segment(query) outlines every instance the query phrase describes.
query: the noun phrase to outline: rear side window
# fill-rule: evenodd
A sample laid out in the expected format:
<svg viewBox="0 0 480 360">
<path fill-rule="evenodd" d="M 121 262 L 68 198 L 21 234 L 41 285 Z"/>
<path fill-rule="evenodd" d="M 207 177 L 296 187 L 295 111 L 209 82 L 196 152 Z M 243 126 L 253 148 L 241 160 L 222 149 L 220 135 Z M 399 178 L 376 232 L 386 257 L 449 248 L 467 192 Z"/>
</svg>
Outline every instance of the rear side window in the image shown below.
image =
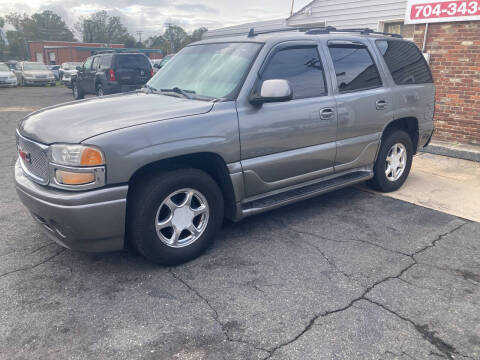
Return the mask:
<svg viewBox="0 0 480 360">
<path fill-rule="evenodd" d="M 145 56 L 141 54 L 126 54 L 122 55 L 117 55 L 116 58 L 116 65 L 118 68 L 122 68 L 147 69 L 151 68 L 151 64 L 148 58 Z"/>
<path fill-rule="evenodd" d="M 261 76 L 262 81 L 273 79 L 283 79 L 288 80 L 292 89 L 294 99 L 298 99 L 322 96 L 326 94 L 326 90 L 324 78 L 324 70 L 316 47 L 308 46 L 302 46 L 300 47 L 291 47 L 280 50 L 273 55 Z"/>
<path fill-rule="evenodd" d="M 111 66 L 111 60 L 112 56 L 110 55 L 103 55 L 101 59 L 100 69 L 105 70 L 110 68 Z"/>
<path fill-rule="evenodd" d="M 395 83 L 398 85 L 413 84 L 432 83 L 433 79 L 427 63 L 419 49 L 414 44 L 404 41 L 378 40 L 375 43 L 383 56 Z"/>
<path fill-rule="evenodd" d="M 364 45 L 346 44 L 336 45 L 338 44 L 329 44 L 329 49 L 333 62 L 335 70 L 338 88 L 340 93 L 364 90 L 380 87 L 383 85 L 377 68 L 369 51 Z"/>
</svg>

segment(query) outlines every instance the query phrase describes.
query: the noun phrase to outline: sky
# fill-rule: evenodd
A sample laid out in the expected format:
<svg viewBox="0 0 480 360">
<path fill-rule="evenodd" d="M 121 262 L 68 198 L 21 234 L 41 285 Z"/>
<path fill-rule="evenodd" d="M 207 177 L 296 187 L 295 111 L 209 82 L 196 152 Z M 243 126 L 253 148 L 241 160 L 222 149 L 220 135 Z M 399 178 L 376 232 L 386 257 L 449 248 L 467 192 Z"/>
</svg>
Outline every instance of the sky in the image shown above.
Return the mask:
<svg viewBox="0 0 480 360">
<path fill-rule="evenodd" d="M 173 23 L 181 26 L 189 32 L 197 28 L 204 26 L 210 29 L 214 29 L 249 22 L 289 17 L 292 0 L 160 0 L 25 0 L 0 0 L 0 16 L 13 12 L 17 12 L 31 14 L 38 11 L 51 10 L 61 16 L 71 28 L 81 17 L 85 17 L 97 11 L 106 10 L 109 14 L 119 16 L 132 34 L 143 30 L 143 38 L 156 34 L 162 33 L 166 23 Z M 298 10 L 310 2 L 310 0 L 294 0 L 294 11 Z"/>
</svg>

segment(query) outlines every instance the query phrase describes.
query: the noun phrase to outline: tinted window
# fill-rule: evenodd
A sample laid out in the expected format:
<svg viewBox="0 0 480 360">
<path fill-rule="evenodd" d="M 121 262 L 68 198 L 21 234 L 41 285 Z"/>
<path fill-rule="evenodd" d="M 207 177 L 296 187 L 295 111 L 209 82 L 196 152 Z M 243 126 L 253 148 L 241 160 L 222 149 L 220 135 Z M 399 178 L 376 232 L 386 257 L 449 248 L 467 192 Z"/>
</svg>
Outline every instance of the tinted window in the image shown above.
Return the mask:
<svg viewBox="0 0 480 360">
<path fill-rule="evenodd" d="M 414 44 L 404 41 L 394 41 L 380 40 L 376 42 L 378 48 L 382 54 L 394 80 L 396 84 L 400 85 L 405 84 L 411 84 L 432 83 L 433 81 L 431 73 L 425 60 L 421 52 Z"/>
<path fill-rule="evenodd" d="M 149 69 L 151 66 L 151 64 L 147 57 L 141 54 L 125 54 L 123 55 L 117 55 L 116 57 L 116 61 L 117 67 L 122 68 L 130 68 L 139 69 L 137 68 L 145 69 Z"/>
<path fill-rule="evenodd" d="M 109 69 L 111 66 L 111 60 L 112 56 L 110 55 L 104 55 L 106 56 L 102 56 L 101 64 L 100 66 L 102 70 Z"/>
<path fill-rule="evenodd" d="M 295 47 L 283 49 L 274 54 L 261 76 L 262 81 L 272 79 L 285 79 L 289 81 L 293 92 L 293 98 L 296 99 L 315 97 L 325 95 L 326 92 L 323 67 L 316 47 Z"/>
<path fill-rule="evenodd" d="M 340 45 L 329 45 L 329 50 L 334 64 L 339 92 L 346 92 L 355 91 L 380 87 L 382 84 L 378 70 L 367 48 L 361 45 Z"/>
</svg>

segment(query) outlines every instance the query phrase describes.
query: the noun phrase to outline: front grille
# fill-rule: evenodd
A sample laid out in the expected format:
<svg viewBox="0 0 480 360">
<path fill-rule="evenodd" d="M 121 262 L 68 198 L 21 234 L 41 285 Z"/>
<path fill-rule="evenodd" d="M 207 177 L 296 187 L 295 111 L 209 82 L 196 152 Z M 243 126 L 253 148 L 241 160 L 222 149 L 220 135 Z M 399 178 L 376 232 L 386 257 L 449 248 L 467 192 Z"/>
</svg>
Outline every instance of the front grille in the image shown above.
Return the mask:
<svg viewBox="0 0 480 360">
<path fill-rule="evenodd" d="M 21 136 L 17 133 L 17 146 L 19 150 L 23 151 L 27 155 L 27 159 L 21 159 L 23 169 L 27 176 L 30 176 L 31 179 L 39 183 L 44 184 L 48 183 L 49 178 L 49 174 L 47 150 L 48 147 L 25 138 Z"/>
</svg>

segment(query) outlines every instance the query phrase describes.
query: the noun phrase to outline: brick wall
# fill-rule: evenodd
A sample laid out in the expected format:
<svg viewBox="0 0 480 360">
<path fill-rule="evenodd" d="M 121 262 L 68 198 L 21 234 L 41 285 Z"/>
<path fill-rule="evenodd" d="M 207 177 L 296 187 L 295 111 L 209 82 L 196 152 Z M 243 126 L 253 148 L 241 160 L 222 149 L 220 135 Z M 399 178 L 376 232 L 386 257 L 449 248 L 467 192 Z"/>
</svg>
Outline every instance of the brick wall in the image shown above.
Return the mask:
<svg viewBox="0 0 480 360">
<path fill-rule="evenodd" d="M 426 50 L 430 55 L 430 64 L 437 90 L 436 95 L 435 124 L 436 128 L 435 140 L 455 141 L 473 144 L 480 144 L 480 21 L 472 21 L 470 22 L 457 22 L 429 24 L 426 45 Z M 421 50 L 423 42 L 425 25 L 415 25 L 415 31 L 414 40 Z"/>
</svg>

